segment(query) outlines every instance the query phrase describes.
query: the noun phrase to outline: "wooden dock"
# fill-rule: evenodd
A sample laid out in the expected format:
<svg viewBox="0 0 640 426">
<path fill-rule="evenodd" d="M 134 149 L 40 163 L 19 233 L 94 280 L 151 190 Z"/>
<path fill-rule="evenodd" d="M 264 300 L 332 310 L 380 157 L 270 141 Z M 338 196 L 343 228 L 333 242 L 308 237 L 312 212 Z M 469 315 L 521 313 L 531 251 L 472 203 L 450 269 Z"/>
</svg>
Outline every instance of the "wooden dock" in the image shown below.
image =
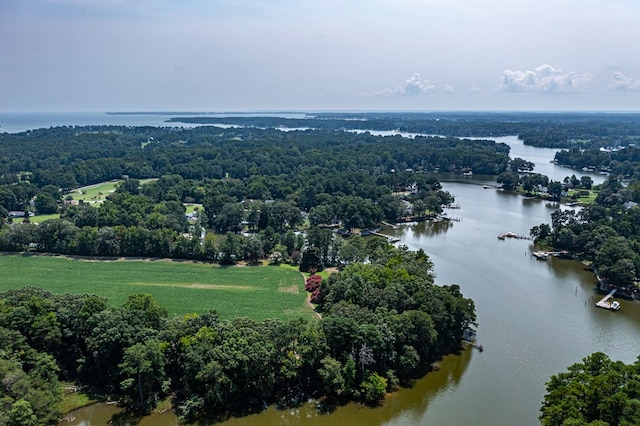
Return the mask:
<svg viewBox="0 0 640 426">
<path fill-rule="evenodd" d="M 395 243 L 400 241 L 400 239 L 396 237 L 388 235 L 378 232 L 371 232 L 372 235 L 374 235 L 385 238 L 390 243 Z"/>
<path fill-rule="evenodd" d="M 540 260 L 546 260 L 549 256 L 558 257 L 570 257 L 570 253 L 567 251 L 559 251 L 555 252 L 547 251 L 535 251 L 531 253 L 535 257 Z"/>
<path fill-rule="evenodd" d="M 613 290 L 602 299 L 596 303 L 596 306 L 605 309 L 612 310 L 616 310 L 616 311 L 620 309 L 620 303 L 616 301 L 609 301 L 613 296 L 616 292 L 618 290 L 614 288 Z"/>
</svg>

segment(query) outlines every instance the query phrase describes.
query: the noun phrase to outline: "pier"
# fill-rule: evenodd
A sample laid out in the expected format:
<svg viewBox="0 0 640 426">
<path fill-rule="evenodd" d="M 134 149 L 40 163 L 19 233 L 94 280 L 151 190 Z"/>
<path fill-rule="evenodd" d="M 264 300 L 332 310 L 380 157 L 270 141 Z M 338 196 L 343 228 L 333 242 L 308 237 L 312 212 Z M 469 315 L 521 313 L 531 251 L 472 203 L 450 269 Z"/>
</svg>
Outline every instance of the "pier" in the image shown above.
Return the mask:
<svg viewBox="0 0 640 426">
<path fill-rule="evenodd" d="M 498 239 L 503 240 L 507 238 L 524 239 L 531 239 L 531 237 L 530 236 L 520 235 L 513 232 L 505 232 L 498 235 Z"/>
<path fill-rule="evenodd" d="M 549 256 L 560 257 L 571 257 L 569 252 L 567 251 L 559 251 L 555 252 L 547 251 L 535 251 L 531 254 L 539 260 L 546 260 Z"/>
<path fill-rule="evenodd" d="M 602 299 L 596 303 L 596 306 L 605 309 L 611 310 L 615 310 L 616 311 L 620 309 L 620 303 L 616 301 L 613 301 L 609 302 L 609 298 L 610 300 L 616 292 L 618 290 L 614 288 L 613 290 Z"/>
<path fill-rule="evenodd" d="M 395 243 L 400 241 L 400 239 L 396 237 L 388 235 L 378 232 L 371 232 L 371 234 L 377 236 L 385 238 L 390 243 Z"/>
</svg>

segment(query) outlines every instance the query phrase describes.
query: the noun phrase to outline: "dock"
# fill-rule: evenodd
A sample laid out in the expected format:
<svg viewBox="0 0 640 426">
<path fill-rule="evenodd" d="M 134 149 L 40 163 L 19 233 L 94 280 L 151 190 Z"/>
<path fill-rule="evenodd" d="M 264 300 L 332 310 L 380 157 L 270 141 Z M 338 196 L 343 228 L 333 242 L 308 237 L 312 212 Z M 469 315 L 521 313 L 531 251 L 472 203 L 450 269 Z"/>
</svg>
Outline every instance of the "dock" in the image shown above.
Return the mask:
<svg viewBox="0 0 640 426">
<path fill-rule="evenodd" d="M 400 241 L 400 239 L 396 237 L 388 235 L 378 232 L 371 232 L 371 234 L 377 236 L 387 239 L 388 242 L 391 243 L 395 243 Z"/>
<path fill-rule="evenodd" d="M 570 253 L 567 251 L 558 251 L 554 252 L 550 251 L 535 251 L 531 254 L 539 260 L 545 260 L 549 257 L 551 256 L 556 257 L 562 257 L 566 258 L 571 257 Z"/>
<path fill-rule="evenodd" d="M 531 237 L 530 236 L 520 235 L 513 232 L 505 232 L 498 235 L 498 239 L 503 240 L 507 238 L 524 239 L 529 239 L 530 241 Z"/>
<path fill-rule="evenodd" d="M 616 292 L 618 290 L 614 288 L 610 293 L 609 293 L 602 299 L 596 303 L 596 306 L 605 309 L 611 310 L 615 310 L 616 311 L 620 309 L 620 303 L 616 301 L 609 301 L 613 296 Z"/>
<path fill-rule="evenodd" d="M 399 229 L 399 226 L 397 225 L 392 224 L 384 221 L 382 221 L 382 224 L 390 228 L 395 230 Z"/>
</svg>

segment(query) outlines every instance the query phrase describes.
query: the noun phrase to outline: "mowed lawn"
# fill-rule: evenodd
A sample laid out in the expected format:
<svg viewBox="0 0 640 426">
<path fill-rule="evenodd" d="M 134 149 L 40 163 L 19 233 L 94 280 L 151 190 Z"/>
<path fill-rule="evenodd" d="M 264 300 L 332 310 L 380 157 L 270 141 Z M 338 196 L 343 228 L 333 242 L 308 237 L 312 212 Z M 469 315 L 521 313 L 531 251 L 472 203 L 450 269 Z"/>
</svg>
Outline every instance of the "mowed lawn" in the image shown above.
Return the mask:
<svg viewBox="0 0 640 426">
<path fill-rule="evenodd" d="M 95 294 L 106 298 L 112 306 L 118 306 L 125 302 L 129 295 L 137 293 L 150 293 L 172 314 L 202 313 L 211 310 L 217 311 L 221 318 L 229 319 L 243 315 L 258 321 L 268 318 L 290 319 L 298 317 L 315 318 L 306 301 L 308 296 L 304 290 L 304 280 L 299 271 L 290 268 L 275 266 L 244 266 L 222 267 L 209 264 L 164 260 L 136 260 L 94 261 L 52 256 L 0 254 L 0 292 L 27 286 L 41 287 L 55 293 Z"/>
</svg>

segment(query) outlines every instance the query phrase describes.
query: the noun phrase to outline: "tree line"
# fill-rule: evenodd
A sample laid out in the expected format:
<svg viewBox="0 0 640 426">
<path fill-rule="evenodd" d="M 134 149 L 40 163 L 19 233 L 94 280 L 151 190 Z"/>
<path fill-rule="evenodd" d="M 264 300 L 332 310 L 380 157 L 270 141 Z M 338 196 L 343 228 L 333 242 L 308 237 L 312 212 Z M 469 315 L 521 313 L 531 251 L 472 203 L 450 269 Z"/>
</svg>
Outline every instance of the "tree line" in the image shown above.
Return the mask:
<svg viewBox="0 0 640 426">
<path fill-rule="evenodd" d="M 52 184 L 64 190 L 119 178 L 124 175 L 139 179 L 175 174 L 187 179 L 239 179 L 244 181 L 261 176 L 269 179 L 267 189 L 273 189 L 272 197 L 296 197 L 296 185 L 305 184 L 310 172 L 316 177 L 310 184 L 315 185 L 320 174 L 328 176 L 363 172 L 375 176 L 395 170 L 431 171 L 446 165 L 446 171 L 469 169 L 486 174 L 496 174 L 505 169 L 508 159 L 508 146 L 488 141 L 463 141 L 453 138 L 431 138 L 403 139 L 399 137 L 385 137 L 331 130 L 316 130 L 285 132 L 273 129 L 242 128 L 220 129 L 207 126 L 193 129 L 108 126 L 89 126 L 85 127 L 59 127 L 14 134 L 0 133 L 0 183 L 9 184 L 27 180 L 39 187 Z"/>
</svg>

